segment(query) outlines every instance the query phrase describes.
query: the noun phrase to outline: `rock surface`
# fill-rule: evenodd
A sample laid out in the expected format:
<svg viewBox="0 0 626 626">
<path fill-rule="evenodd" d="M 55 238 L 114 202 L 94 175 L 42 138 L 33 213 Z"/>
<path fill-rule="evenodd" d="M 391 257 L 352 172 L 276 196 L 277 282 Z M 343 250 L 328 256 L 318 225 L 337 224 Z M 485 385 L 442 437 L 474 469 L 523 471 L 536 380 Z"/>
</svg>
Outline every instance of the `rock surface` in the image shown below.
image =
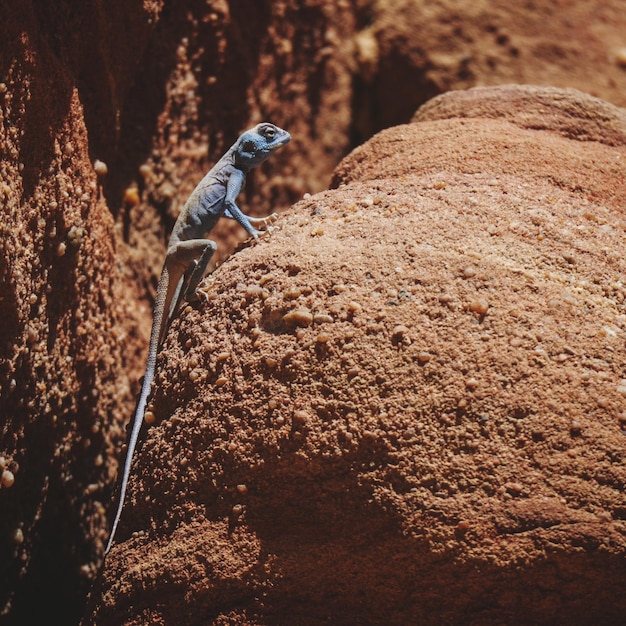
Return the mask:
<svg viewBox="0 0 626 626">
<path fill-rule="evenodd" d="M 107 508 L 115 475 L 115 444 L 124 437 L 123 423 L 133 399 L 128 378 L 140 375 L 133 367 L 142 353 L 143 342 L 136 332 L 141 317 L 136 304 L 140 294 L 129 282 L 126 289 L 122 263 L 128 259 L 116 236 L 114 221 L 103 197 L 102 188 L 90 160 L 88 136 L 81 99 L 62 63 L 42 51 L 35 33 L 19 28 L 25 24 L 15 13 L 28 12 L 28 3 L 18 3 L 21 8 L 0 17 L 0 202 L 2 213 L 0 228 L 0 556 L 0 621 L 7 624 L 78 623 L 108 528 Z"/>
<path fill-rule="evenodd" d="M 446 94 L 420 109 L 411 124 L 385 130 L 345 159 L 334 174 L 335 189 L 303 200 L 282 216 L 277 231 L 258 245 L 239 251 L 213 274 L 200 304 L 185 309 L 173 325 L 161 356 L 153 409 L 157 422 L 147 433 L 137 460 L 118 540 L 93 591 L 87 624 L 464 623 L 617 623 L 626 610 L 626 508 L 624 498 L 626 475 L 626 294 L 624 257 L 626 153 L 625 112 L 575 91 L 511 86 Z"/>
<path fill-rule="evenodd" d="M 408 121 L 418 106 L 442 91 L 479 85 L 524 82 L 578 87 L 622 107 L 626 104 L 626 17 L 622 0 L 552 1 L 515 4 L 501 0 L 415 2 L 404 0 L 287 0 L 259 1 L 67 0 L 57 4 L 25 0 L 4 3 L 0 11 L 0 199 L 3 215 L 0 245 L 0 375 L 0 459 L 6 474 L 0 490 L 0 616 L 8 624 L 78 622 L 89 585 L 98 571 L 114 505 L 114 487 L 128 420 L 143 369 L 155 286 L 168 232 L 189 191 L 242 129 L 267 118 L 291 130 L 293 142 L 251 177 L 240 199 L 243 209 L 258 213 L 284 208 L 304 194 L 325 188 L 338 161 L 349 149 L 383 127 Z M 227 221 L 214 232 L 223 261 L 243 234 Z"/>
<path fill-rule="evenodd" d="M 167 7 L 161 0 L 70 0 L 53 4 L 29 1 L 3 4 L 0 12 L 0 203 L 2 211 L 0 246 L 0 475 L 0 620 L 8 624 L 79 623 L 87 592 L 100 564 L 111 521 L 118 462 L 143 368 L 152 310 L 151 294 L 163 259 L 166 234 L 190 190 L 243 129 L 267 117 L 294 132 L 296 149 L 254 175 L 241 199 L 241 207 L 267 213 L 314 186 L 320 189 L 347 148 L 349 113 L 345 95 L 350 75 L 342 59 L 330 54 L 310 62 L 322 47 L 329 23 L 335 23 L 334 45 L 339 48 L 352 22 L 343 10 L 310 1 L 307 21 L 294 19 L 292 10 L 302 2 L 230 4 L 220 0 Z M 215 234 L 224 257 L 241 235 L 226 229 Z M 308 137 L 307 124 L 318 139 L 306 153 L 296 147 Z M 334 127 L 339 135 L 314 129 L 316 123 Z M 295 51 L 291 39 L 308 42 Z"/>
<path fill-rule="evenodd" d="M 526 83 L 579 89 L 605 99 L 621 107 L 626 106 L 624 83 L 626 76 L 626 14 L 620 0 L 532 2 L 511 3 L 506 0 L 476 0 L 472 2 L 453 0 L 437 0 L 426 3 L 412 0 L 381 0 L 377 2 L 365 2 L 355 39 L 357 60 L 360 70 L 355 77 L 354 132 L 366 139 L 374 131 L 409 120 L 417 106 L 432 97 L 448 90 L 513 83 Z"/>
</svg>

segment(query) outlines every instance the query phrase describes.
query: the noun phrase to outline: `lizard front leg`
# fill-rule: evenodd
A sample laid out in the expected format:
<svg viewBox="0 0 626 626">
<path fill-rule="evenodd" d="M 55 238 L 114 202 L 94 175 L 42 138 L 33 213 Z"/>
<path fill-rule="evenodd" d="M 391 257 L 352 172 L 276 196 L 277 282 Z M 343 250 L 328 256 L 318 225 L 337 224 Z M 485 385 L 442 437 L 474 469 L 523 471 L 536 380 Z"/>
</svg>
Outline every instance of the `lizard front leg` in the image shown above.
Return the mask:
<svg viewBox="0 0 626 626">
<path fill-rule="evenodd" d="M 223 214 L 237 221 L 246 231 L 252 237 L 257 240 L 262 231 L 255 229 L 251 223 L 251 219 L 240 210 L 236 203 L 236 199 L 245 181 L 245 175 L 243 171 L 236 168 L 229 178 L 226 188 L 226 192 L 224 200 L 224 210 Z"/>
<path fill-rule="evenodd" d="M 275 222 L 278 217 L 278 213 L 273 213 L 267 216 L 263 217 L 253 217 L 242 213 L 252 225 L 260 225 L 266 229 Z M 224 217 L 238 221 L 237 218 L 230 214 L 230 210 L 225 210 Z"/>
</svg>

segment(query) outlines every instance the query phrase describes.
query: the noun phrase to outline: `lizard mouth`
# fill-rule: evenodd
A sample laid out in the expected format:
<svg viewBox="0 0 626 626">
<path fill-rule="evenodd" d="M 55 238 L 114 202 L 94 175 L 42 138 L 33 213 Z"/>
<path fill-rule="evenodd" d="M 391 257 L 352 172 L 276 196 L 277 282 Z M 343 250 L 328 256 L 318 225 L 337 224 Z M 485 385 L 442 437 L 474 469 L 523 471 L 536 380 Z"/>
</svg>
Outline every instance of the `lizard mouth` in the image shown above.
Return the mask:
<svg viewBox="0 0 626 626">
<path fill-rule="evenodd" d="M 288 143 L 289 143 L 291 139 L 291 135 L 287 135 L 278 142 L 273 145 L 270 149 L 272 152 L 282 147 Z"/>
</svg>

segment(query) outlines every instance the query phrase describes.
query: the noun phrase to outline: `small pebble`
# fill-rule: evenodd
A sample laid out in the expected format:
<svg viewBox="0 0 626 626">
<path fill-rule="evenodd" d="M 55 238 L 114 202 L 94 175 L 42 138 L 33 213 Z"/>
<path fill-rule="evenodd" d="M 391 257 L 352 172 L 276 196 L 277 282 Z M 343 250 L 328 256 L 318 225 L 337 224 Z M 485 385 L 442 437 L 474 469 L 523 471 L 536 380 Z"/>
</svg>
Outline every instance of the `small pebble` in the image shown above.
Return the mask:
<svg viewBox="0 0 626 626">
<path fill-rule="evenodd" d="M 567 252 L 562 255 L 564 260 L 569 264 L 574 264 L 576 263 L 576 259 L 575 255 L 569 252 Z"/>
<path fill-rule="evenodd" d="M 331 323 L 333 322 L 333 317 L 327 314 L 315 314 L 313 318 L 314 323 L 318 324 Z"/>
<path fill-rule="evenodd" d="M 147 179 L 152 173 L 152 169 L 150 165 L 143 163 L 139 168 L 139 172 L 144 179 Z"/>
<path fill-rule="evenodd" d="M 480 315 L 483 316 L 488 312 L 489 305 L 486 299 L 482 298 L 476 298 L 470 302 L 468 309 Z"/>
<path fill-rule="evenodd" d="M 405 325 L 401 325 L 399 324 L 394 327 L 392 331 L 392 335 L 395 336 L 408 334 L 409 330 Z"/>
<path fill-rule="evenodd" d="M 124 203 L 129 206 L 137 206 L 140 202 L 140 198 L 138 188 L 133 186 L 126 189 L 124 193 Z"/>
<path fill-rule="evenodd" d="M 291 311 L 283 316 L 283 322 L 288 326 L 294 327 L 295 326 L 303 327 L 307 327 L 311 325 L 313 321 L 313 316 L 311 312 L 306 309 L 296 309 Z"/>
<path fill-rule="evenodd" d="M 307 412 L 302 410 L 296 410 L 295 412 L 294 410 L 293 418 L 294 424 L 302 425 L 306 423 L 308 418 Z"/>
<path fill-rule="evenodd" d="M 98 178 L 103 178 L 108 173 L 108 169 L 107 165 L 102 160 L 96 159 L 93 164 L 94 170 Z"/>
<path fill-rule="evenodd" d="M 14 484 L 15 480 L 14 474 L 10 470 L 4 469 L 1 476 L 1 483 L 2 487 L 6 488 L 10 488 Z"/>
<path fill-rule="evenodd" d="M 302 294 L 302 290 L 301 289 L 296 287 L 291 287 L 293 288 L 288 289 L 284 292 L 283 293 L 283 297 L 286 299 L 296 299 Z"/>
<path fill-rule="evenodd" d="M 256 297 L 260 297 L 264 291 L 260 285 L 254 285 L 254 284 L 246 287 L 245 291 L 245 295 L 247 299 L 251 299 Z"/>
<path fill-rule="evenodd" d="M 428 362 L 431 358 L 431 356 L 428 352 L 424 351 L 420 351 L 419 353 L 418 351 L 417 358 L 418 362 L 423 364 Z"/>
<path fill-rule="evenodd" d="M 521 483 L 515 482 L 509 482 L 511 483 L 506 483 L 505 486 L 506 491 L 512 495 L 517 495 L 521 494 L 523 490 L 523 486 Z"/>
</svg>

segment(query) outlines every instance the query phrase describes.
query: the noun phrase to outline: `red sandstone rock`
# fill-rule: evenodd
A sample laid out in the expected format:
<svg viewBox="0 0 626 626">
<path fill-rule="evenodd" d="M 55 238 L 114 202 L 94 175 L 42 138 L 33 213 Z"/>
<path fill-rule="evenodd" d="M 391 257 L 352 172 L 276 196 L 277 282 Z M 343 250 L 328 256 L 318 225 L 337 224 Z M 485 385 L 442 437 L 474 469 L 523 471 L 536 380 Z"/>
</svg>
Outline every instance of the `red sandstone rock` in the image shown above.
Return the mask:
<svg viewBox="0 0 626 626">
<path fill-rule="evenodd" d="M 577 92 L 513 86 L 445 95 L 419 110 L 413 123 L 382 132 L 343 161 L 334 176 L 337 188 L 300 202 L 285 214 L 272 237 L 237 253 L 214 273 L 201 304 L 185 309 L 173 325 L 162 354 L 153 409 L 157 419 L 139 452 L 118 539 L 92 596 L 90 624 L 313 623 L 616 623 L 625 612 L 626 508 L 624 502 L 626 435 L 624 218 L 626 151 L 624 112 Z M 312 314 L 312 325 L 285 324 L 290 311 Z"/>
<path fill-rule="evenodd" d="M 0 8 L 0 204 L 2 208 L 0 324 L 0 407 L 3 416 L 0 454 L 14 482 L 4 481 L 0 499 L 0 612 L 9 625 L 31 622 L 76 623 L 90 582 L 98 570 L 109 524 L 106 507 L 114 507 L 112 491 L 137 382 L 143 371 L 154 285 L 161 266 L 167 233 L 188 193 L 241 129 L 267 117 L 291 130 L 294 140 L 288 149 L 251 178 L 241 206 L 259 213 L 287 206 L 292 200 L 325 187 L 340 156 L 382 127 L 407 121 L 420 103 L 443 91 L 477 85 L 527 82 L 578 87 L 617 105 L 625 106 L 624 37 L 626 17 L 621 0 L 553 1 L 515 4 L 501 0 L 424 3 L 389 0 L 353 3 L 318 0 L 230 3 L 221 0 L 171 5 L 160 0 L 67 1 L 51 3 L 22 0 Z M 224 223 L 216 232 L 221 260 L 227 257 L 241 234 Z M 596 189 L 607 193 L 614 174 L 607 170 Z M 105 162 L 109 173 L 96 179 L 95 160 Z M 483 297 L 471 301 L 469 310 L 483 310 Z M 590 130 L 580 117 L 571 128 Z M 411 338 L 404 331 L 393 336 L 403 343 Z M 322 330 L 319 344 L 332 337 Z"/>
</svg>

